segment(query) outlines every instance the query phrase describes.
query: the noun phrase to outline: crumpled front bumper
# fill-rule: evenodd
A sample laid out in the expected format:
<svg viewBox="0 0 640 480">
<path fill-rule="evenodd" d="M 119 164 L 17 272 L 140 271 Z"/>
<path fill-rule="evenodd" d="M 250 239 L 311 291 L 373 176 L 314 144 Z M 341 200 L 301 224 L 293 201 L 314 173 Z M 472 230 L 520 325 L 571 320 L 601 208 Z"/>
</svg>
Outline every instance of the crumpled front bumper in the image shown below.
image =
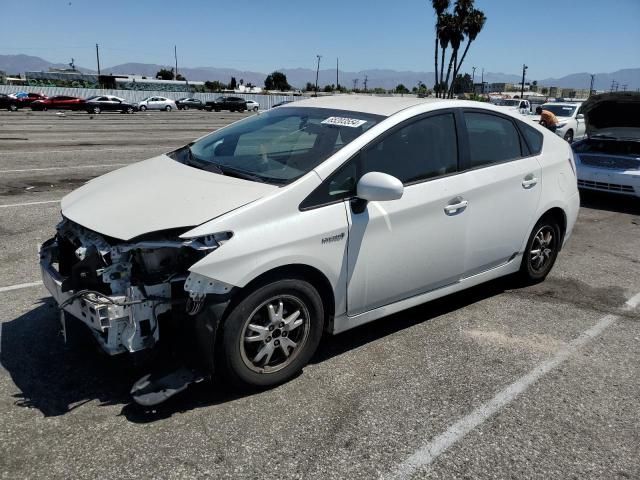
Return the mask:
<svg viewBox="0 0 640 480">
<path fill-rule="evenodd" d="M 156 298 L 165 298 L 167 301 L 148 300 L 141 290 L 136 286 L 127 287 L 125 295 L 99 295 L 92 293 L 86 293 L 65 304 L 70 299 L 79 292 L 63 291 L 62 286 L 63 278 L 54 265 L 58 257 L 58 245 L 54 237 L 43 244 L 40 249 L 40 266 L 44 285 L 59 305 L 64 304 L 63 310 L 87 325 L 101 347 L 109 356 L 125 352 L 134 352 L 152 347 L 159 338 L 157 315 L 170 310 L 170 287 L 169 283 L 145 287 L 145 293 Z"/>
</svg>

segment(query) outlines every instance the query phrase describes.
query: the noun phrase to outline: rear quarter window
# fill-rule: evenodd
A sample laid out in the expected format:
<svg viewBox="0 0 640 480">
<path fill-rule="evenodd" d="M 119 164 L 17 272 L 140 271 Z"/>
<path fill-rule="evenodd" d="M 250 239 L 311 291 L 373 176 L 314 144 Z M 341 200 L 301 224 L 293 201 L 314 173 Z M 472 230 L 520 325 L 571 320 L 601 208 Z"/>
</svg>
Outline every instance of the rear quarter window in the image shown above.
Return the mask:
<svg viewBox="0 0 640 480">
<path fill-rule="evenodd" d="M 522 133 L 528 147 L 531 155 L 537 155 L 541 152 L 543 144 L 543 135 L 534 128 L 521 121 L 517 121 L 519 129 Z"/>
</svg>

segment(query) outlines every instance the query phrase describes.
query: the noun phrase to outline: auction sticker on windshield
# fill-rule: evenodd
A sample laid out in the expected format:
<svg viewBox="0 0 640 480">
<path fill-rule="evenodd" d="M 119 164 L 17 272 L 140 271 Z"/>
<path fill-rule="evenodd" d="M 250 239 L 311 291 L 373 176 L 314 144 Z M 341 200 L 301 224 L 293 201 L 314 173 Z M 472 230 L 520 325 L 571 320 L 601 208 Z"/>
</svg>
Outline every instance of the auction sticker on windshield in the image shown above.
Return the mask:
<svg viewBox="0 0 640 480">
<path fill-rule="evenodd" d="M 355 128 L 359 127 L 363 125 L 368 122 L 365 120 L 357 119 L 342 117 L 330 117 L 320 122 L 323 124 L 330 125 L 343 126 Z"/>
</svg>

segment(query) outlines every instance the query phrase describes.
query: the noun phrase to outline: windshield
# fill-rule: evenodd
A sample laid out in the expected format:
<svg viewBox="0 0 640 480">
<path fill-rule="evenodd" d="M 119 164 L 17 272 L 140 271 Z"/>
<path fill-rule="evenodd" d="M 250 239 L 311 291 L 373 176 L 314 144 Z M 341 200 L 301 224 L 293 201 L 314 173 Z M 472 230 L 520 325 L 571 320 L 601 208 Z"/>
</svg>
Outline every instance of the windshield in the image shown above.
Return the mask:
<svg viewBox="0 0 640 480">
<path fill-rule="evenodd" d="M 544 104 L 541 109 L 549 111 L 555 115 L 563 117 L 568 117 L 572 116 L 578 106 L 564 105 Z"/>
<path fill-rule="evenodd" d="M 174 159 L 197 168 L 257 181 L 281 185 L 287 184 L 304 175 L 385 117 L 357 112 L 330 109 L 287 107 L 250 117 L 213 133 L 170 155 Z"/>
</svg>

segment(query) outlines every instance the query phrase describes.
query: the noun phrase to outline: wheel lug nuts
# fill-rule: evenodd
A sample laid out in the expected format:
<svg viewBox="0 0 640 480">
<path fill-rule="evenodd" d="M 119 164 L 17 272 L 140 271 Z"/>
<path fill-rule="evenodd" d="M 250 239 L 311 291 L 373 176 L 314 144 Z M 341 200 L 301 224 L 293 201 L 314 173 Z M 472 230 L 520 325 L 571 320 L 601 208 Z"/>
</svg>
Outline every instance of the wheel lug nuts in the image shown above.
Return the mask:
<svg viewBox="0 0 640 480">
<path fill-rule="evenodd" d="M 274 330 L 274 326 L 272 325 L 271 324 L 268 328 L 269 331 L 273 331 Z"/>
<path fill-rule="evenodd" d="M 279 340 L 275 340 L 274 344 L 275 346 L 279 346 L 280 345 L 280 341 Z"/>
<path fill-rule="evenodd" d="M 267 342 L 265 343 L 269 343 L 272 339 L 272 337 L 270 336 L 268 336 L 265 341 Z"/>
<path fill-rule="evenodd" d="M 283 336 L 281 337 L 285 337 L 287 336 L 287 332 L 285 331 L 283 331 L 281 335 Z"/>
<path fill-rule="evenodd" d="M 280 322 L 279 327 L 279 328 L 283 328 L 285 326 L 284 322 Z"/>
</svg>

